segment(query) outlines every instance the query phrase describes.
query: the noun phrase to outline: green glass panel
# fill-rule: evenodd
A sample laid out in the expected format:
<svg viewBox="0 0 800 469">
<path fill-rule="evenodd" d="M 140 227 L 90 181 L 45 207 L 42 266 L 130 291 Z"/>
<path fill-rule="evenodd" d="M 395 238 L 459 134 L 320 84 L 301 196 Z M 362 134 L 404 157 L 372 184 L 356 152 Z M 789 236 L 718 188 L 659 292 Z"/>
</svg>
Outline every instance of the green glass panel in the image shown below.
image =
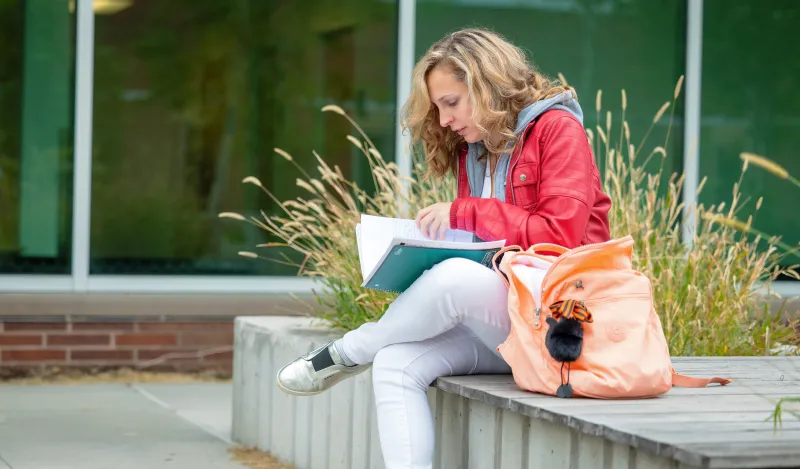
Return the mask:
<svg viewBox="0 0 800 469">
<path fill-rule="evenodd" d="M 627 108 L 625 116 L 631 131 L 631 141 L 637 145 L 642 141 L 658 110 L 667 101 L 672 101 L 675 86 L 684 70 L 685 58 L 685 42 L 686 2 L 670 0 L 591 0 L 587 1 L 569 0 L 478 1 L 474 0 L 422 0 L 417 2 L 416 39 L 416 57 L 421 56 L 436 41 L 451 31 L 476 26 L 494 30 L 525 50 L 529 59 L 543 73 L 555 79 L 560 72 L 576 90 L 584 113 L 584 126 L 597 134 L 596 125 L 606 128 L 606 111 L 612 111 L 611 144 L 620 142 L 622 88 L 627 92 Z M 676 104 L 675 115 L 669 135 L 668 155 L 663 168 L 668 173 L 682 171 L 683 106 L 682 95 Z M 656 146 L 666 144 L 668 113 L 650 133 L 644 146 L 645 155 Z M 598 90 L 602 90 L 602 112 L 596 112 L 596 98 Z M 651 159 L 653 170 L 662 162 Z M 598 167 L 603 168 L 602 155 L 598 155 Z"/>
<path fill-rule="evenodd" d="M 730 203 L 734 184 L 740 179 L 742 167 L 740 152 L 751 152 L 767 157 L 780 165 L 796 178 L 800 176 L 800 91 L 797 86 L 797 78 L 800 74 L 800 54 L 789 52 L 800 40 L 800 3 L 792 0 L 761 2 L 746 0 L 732 2 L 704 0 L 704 20 L 700 160 L 700 175 L 709 177 L 700 199 L 706 204 Z M 800 188 L 750 164 L 742 179 L 741 189 L 744 205 L 737 216 L 744 220 L 752 213 L 759 198 L 763 196 L 763 205 L 754 219 L 753 227 L 770 235 L 781 236 L 786 244 L 795 245 L 800 241 L 800 218 L 792 200 L 800 200 Z M 792 264 L 799 260 L 789 259 Z"/>
<path fill-rule="evenodd" d="M 231 211 L 257 216 L 261 209 L 272 215 L 277 207 L 254 186 L 240 183 L 247 176 L 255 176 L 281 200 L 305 194 L 294 182 L 300 173 L 272 149 L 277 147 L 289 152 L 308 172 L 316 173 L 314 150 L 362 184 L 371 181 L 364 158 L 344 137 L 355 130 L 339 115 L 319 111 L 325 104 L 338 104 L 355 117 L 387 158 L 394 152 L 396 2 L 369 0 L 308 0 L 273 2 L 257 0 L 136 0 L 120 11 L 96 16 L 91 237 L 91 274 L 169 274 L 224 275 L 295 274 L 295 269 L 238 256 L 237 252 L 271 240 L 263 231 L 240 222 L 217 219 L 218 212 Z"/>
<path fill-rule="evenodd" d="M 69 0 L 0 1 L 0 120 L 0 273 L 69 273 L 71 245 L 74 61 L 74 16 L 70 9 Z"/>
</svg>

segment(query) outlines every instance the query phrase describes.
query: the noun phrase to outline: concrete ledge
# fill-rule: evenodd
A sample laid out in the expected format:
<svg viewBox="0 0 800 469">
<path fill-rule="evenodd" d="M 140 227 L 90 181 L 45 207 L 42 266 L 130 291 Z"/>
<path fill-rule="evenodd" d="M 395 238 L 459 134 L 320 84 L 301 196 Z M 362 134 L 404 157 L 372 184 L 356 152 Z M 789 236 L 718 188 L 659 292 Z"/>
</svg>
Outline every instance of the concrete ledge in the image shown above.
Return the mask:
<svg viewBox="0 0 800 469">
<path fill-rule="evenodd" d="M 720 375 L 737 379 L 731 386 L 699 389 L 675 389 L 657 399 L 604 401 L 585 399 L 563 400 L 521 391 L 513 383 L 512 377 L 499 375 L 441 378 L 430 388 L 428 398 L 435 417 L 436 468 L 522 469 L 593 468 L 613 469 L 698 468 L 767 468 L 800 467 L 800 420 L 786 414 L 782 430 L 774 434 L 771 422 L 765 421 L 775 404 L 770 398 L 800 396 L 800 358 L 719 358 L 675 358 L 676 370 L 697 376 Z M 235 323 L 233 439 L 244 445 L 257 447 L 300 469 L 383 469 L 376 429 L 370 373 L 365 373 L 313 398 L 298 398 L 282 394 L 275 385 L 275 374 L 281 365 L 337 336 L 306 318 L 279 317 L 241 317 Z"/>
<path fill-rule="evenodd" d="M 261 449 L 299 469 L 356 469 L 360 468 L 383 469 L 383 464 L 377 437 L 370 370 L 342 383 L 329 392 L 311 397 L 296 397 L 284 394 L 275 386 L 275 376 L 280 367 L 291 360 L 326 343 L 337 336 L 318 323 L 307 318 L 283 317 L 239 317 L 234 322 L 234 358 L 232 439 L 240 444 Z"/>
</svg>

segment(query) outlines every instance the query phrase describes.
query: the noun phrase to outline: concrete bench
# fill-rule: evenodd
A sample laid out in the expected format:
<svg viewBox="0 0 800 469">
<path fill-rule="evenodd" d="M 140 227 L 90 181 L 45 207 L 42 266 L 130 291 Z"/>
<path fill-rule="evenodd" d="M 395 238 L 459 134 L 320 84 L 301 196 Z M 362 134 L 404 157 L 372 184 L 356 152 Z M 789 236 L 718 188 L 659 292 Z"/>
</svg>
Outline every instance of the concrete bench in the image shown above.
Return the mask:
<svg viewBox="0 0 800 469">
<path fill-rule="evenodd" d="M 510 376 L 492 375 L 440 378 L 430 389 L 428 395 L 435 422 L 437 468 L 516 469 L 600 468 L 604 469 L 707 468 L 759 468 L 800 467 L 800 419 L 784 413 L 783 426 L 775 432 L 770 417 L 776 400 L 782 397 L 800 397 L 800 357 L 699 357 L 673 359 L 677 372 L 698 376 L 718 375 L 736 379 L 730 386 L 699 389 L 675 388 L 660 398 L 641 400 L 621 400 L 559 399 L 518 390 Z M 314 397 L 297 398 L 280 392 L 275 385 L 275 374 L 281 365 L 337 336 L 306 318 L 286 317 L 237 317 L 235 325 L 233 439 L 244 446 L 255 446 L 300 469 L 383 469 L 377 434 L 370 372 L 364 373 Z"/>
</svg>

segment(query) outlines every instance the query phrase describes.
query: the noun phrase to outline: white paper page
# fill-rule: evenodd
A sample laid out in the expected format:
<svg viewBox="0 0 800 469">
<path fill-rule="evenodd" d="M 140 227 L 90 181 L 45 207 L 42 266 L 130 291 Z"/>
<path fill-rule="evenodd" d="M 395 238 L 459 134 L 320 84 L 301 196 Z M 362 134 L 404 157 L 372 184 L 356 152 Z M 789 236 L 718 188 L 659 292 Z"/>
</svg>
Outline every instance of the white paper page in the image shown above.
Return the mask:
<svg viewBox="0 0 800 469">
<path fill-rule="evenodd" d="M 444 239 L 434 239 L 426 237 L 417 227 L 414 220 L 392 219 L 393 223 L 393 232 L 397 238 L 424 240 L 450 242 L 458 242 L 467 243 L 472 242 L 473 237 L 472 233 L 466 231 L 446 229 Z"/>
<path fill-rule="evenodd" d="M 362 215 L 361 218 L 361 243 L 360 255 L 362 259 L 363 273 L 364 279 L 372 271 L 379 261 L 390 244 L 393 238 L 391 219 Z"/>
<path fill-rule="evenodd" d="M 473 234 L 467 231 L 446 229 L 444 240 L 434 240 L 425 236 L 416 226 L 415 221 L 410 219 L 404 219 L 372 216 L 368 215 L 361 215 L 362 223 L 369 222 L 370 228 L 380 226 L 381 232 L 390 231 L 394 237 L 399 238 L 430 241 L 472 243 Z"/>
<path fill-rule="evenodd" d="M 414 220 L 392 218 L 366 215 L 361 214 L 361 223 L 357 227 L 357 232 L 362 273 L 364 279 L 368 278 L 395 239 L 410 241 L 415 245 L 433 247 L 445 247 L 463 249 L 482 249 L 488 247 L 502 247 L 505 240 L 483 243 L 474 243 L 472 233 L 460 230 L 447 230 L 445 240 L 435 240 L 428 238 L 417 228 Z"/>
<path fill-rule="evenodd" d="M 366 278 L 366 274 L 363 254 L 362 251 L 361 225 L 357 223 L 356 228 L 357 246 L 358 250 L 360 267 L 361 268 L 362 278 Z"/>
</svg>

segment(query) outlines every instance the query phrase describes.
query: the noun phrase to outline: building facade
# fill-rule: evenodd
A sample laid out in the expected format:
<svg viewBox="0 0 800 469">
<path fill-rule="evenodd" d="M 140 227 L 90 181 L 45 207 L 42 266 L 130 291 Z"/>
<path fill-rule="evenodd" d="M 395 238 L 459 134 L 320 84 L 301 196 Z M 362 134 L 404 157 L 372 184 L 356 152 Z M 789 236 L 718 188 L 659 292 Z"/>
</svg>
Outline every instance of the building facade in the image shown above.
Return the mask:
<svg viewBox="0 0 800 469">
<path fill-rule="evenodd" d="M 699 180 L 709 176 L 699 201 L 709 204 L 728 199 L 741 171 L 740 151 L 766 155 L 795 175 L 800 174 L 800 89 L 800 58 L 787 50 L 799 40 L 800 4 L 792 0 L 490 0 L 295 0 L 279 2 L 256 0 L 4 0 L 0 5 L 0 64 L 0 291 L 8 293 L 251 293 L 308 291 L 311 284 L 279 264 L 240 257 L 236 252 L 267 240 L 265 233 L 248 225 L 224 222 L 216 217 L 222 210 L 251 214 L 275 209 L 268 198 L 240 181 L 254 174 L 281 199 L 299 195 L 296 169 L 274 153 L 276 147 L 287 151 L 303 166 L 314 171 L 314 150 L 357 180 L 368 182 L 367 166 L 344 137 L 352 130 L 341 117 L 319 111 L 326 104 L 340 104 L 358 121 L 385 156 L 408 169 L 407 138 L 398 132 L 395 114 L 408 92 L 411 67 L 430 44 L 453 29 L 474 25 L 492 28 L 526 49 L 537 66 L 548 75 L 562 74 L 578 91 L 590 129 L 611 109 L 617 126 L 623 87 L 628 97 L 626 114 L 634 141 L 641 141 L 660 105 L 671 100 L 676 82 L 684 74 L 683 91 L 674 108 L 666 168 L 687 175 L 686 201 L 692 203 Z M 785 216 L 790 200 L 797 200 L 797 189 L 763 171 L 748 171 L 742 182 L 743 194 L 764 201 L 755 225 L 793 245 L 800 241 L 800 217 Z M 667 137 L 666 118 L 647 137 L 652 146 Z M 603 114 L 595 113 L 596 91 L 603 90 Z"/>
</svg>

